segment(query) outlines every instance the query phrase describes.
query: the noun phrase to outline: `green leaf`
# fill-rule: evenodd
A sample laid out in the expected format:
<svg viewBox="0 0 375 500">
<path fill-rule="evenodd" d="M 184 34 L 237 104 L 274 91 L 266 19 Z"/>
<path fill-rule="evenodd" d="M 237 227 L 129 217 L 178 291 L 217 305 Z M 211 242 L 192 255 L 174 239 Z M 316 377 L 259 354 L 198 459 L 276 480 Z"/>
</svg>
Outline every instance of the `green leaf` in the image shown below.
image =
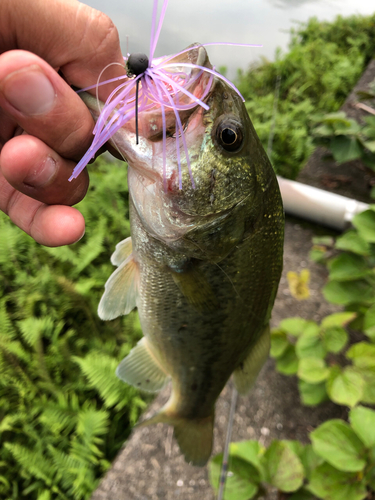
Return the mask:
<svg viewBox="0 0 375 500">
<path fill-rule="evenodd" d="M 346 253 L 342 253 L 328 263 L 329 275 L 330 280 L 343 281 L 351 281 L 356 280 L 365 276 L 369 273 L 369 269 L 367 264 L 364 258 L 358 255 Z"/>
<path fill-rule="evenodd" d="M 289 500 L 316 500 L 312 493 L 311 493 L 304 488 L 301 488 L 301 489 L 292 494 L 288 499 Z"/>
<path fill-rule="evenodd" d="M 335 243 L 335 241 L 333 237 L 331 236 L 314 236 L 312 239 L 313 244 L 316 245 L 328 247 L 333 247 Z"/>
<path fill-rule="evenodd" d="M 304 445 L 304 448 L 300 456 L 304 469 L 306 478 L 309 480 L 313 471 L 320 465 L 324 462 L 323 458 L 317 454 L 314 450 L 312 444 Z"/>
<path fill-rule="evenodd" d="M 355 137 L 348 137 L 343 135 L 339 135 L 333 138 L 330 142 L 330 149 L 332 152 L 334 158 L 338 163 L 342 163 L 350 161 L 356 159 L 361 158 L 363 150 L 357 138 Z"/>
<path fill-rule="evenodd" d="M 364 332 L 371 340 L 375 342 L 375 305 L 372 305 L 366 312 L 364 316 L 364 322 L 363 326 Z"/>
<path fill-rule="evenodd" d="M 327 353 L 320 336 L 320 329 L 316 323 L 311 322 L 311 325 L 308 326 L 303 333 L 298 339 L 296 343 L 296 353 L 299 358 L 313 357 L 320 358 L 324 358 Z"/>
<path fill-rule="evenodd" d="M 364 256 L 368 256 L 370 253 L 370 245 L 357 231 L 353 230 L 349 230 L 341 236 L 337 238 L 336 242 L 335 247 L 340 250 L 349 251 Z"/>
<path fill-rule="evenodd" d="M 304 381 L 313 384 L 317 384 L 323 381 L 328 377 L 329 371 L 323 359 L 312 357 L 307 358 L 303 358 L 299 360 L 298 369 L 298 377 Z"/>
<path fill-rule="evenodd" d="M 370 152 L 375 153 L 375 142 L 374 140 L 372 141 L 364 141 L 364 145 Z"/>
<path fill-rule="evenodd" d="M 321 325 L 323 328 L 340 327 L 346 326 L 348 324 L 352 321 L 354 320 L 357 315 L 355 312 L 341 312 L 337 313 L 334 313 L 330 315 L 327 316 L 322 320 Z"/>
<path fill-rule="evenodd" d="M 329 138 L 332 136 L 333 132 L 333 131 L 332 127 L 331 127 L 326 124 L 323 124 L 319 126 L 315 128 L 314 127 L 313 134 L 315 136 L 323 137 L 327 137 Z"/>
<path fill-rule="evenodd" d="M 52 318 L 48 317 L 34 318 L 36 317 L 29 317 L 17 323 L 19 327 L 23 338 L 30 346 L 35 346 L 35 345 L 41 337 L 46 336 L 46 337 L 50 336 L 55 326 Z"/>
<path fill-rule="evenodd" d="M 320 247 L 316 245 L 314 245 L 309 253 L 309 259 L 316 263 L 323 264 L 325 263 L 326 254 L 326 250 L 324 247 Z"/>
<path fill-rule="evenodd" d="M 347 117 L 346 113 L 343 111 L 337 111 L 339 112 L 334 112 L 325 114 L 324 117 L 323 122 L 332 126 L 337 124 L 340 123 L 345 127 L 349 127 L 350 126 L 350 122 Z"/>
<path fill-rule="evenodd" d="M 297 373 L 298 367 L 298 359 L 295 352 L 295 348 L 293 345 L 289 345 L 285 351 L 284 351 L 283 355 L 276 359 L 276 367 L 279 372 L 285 375 L 293 375 Z"/>
<path fill-rule="evenodd" d="M 356 405 L 362 398 L 364 391 L 365 382 L 363 378 L 357 370 L 351 366 L 345 367 L 342 371 L 339 367 L 335 366 L 331 368 L 327 383 L 327 391 L 330 398 L 335 403 L 352 407 Z"/>
<path fill-rule="evenodd" d="M 298 386 L 301 398 L 303 405 L 310 406 L 315 406 L 328 399 L 325 382 L 318 384 L 314 384 L 308 383 L 303 380 L 298 380 Z"/>
<path fill-rule="evenodd" d="M 369 404 L 375 404 L 375 367 L 370 367 L 366 368 L 360 367 L 362 368 L 356 368 L 364 380 L 365 383 L 361 400 L 361 402 Z"/>
<path fill-rule="evenodd" d="M 364 480 L 358 480 L 357 474 L 339 471 L 328 463 L 324 463 L 315 469 L 312 473 L 309 484 L 307 488 L 316 496 L 325 500 L 363 500 L 367 495 L 366 484 Z"/>
<path fill-rule="evenodd" d="M 334 304 L 345 305 L 358 302 L 365 303 L 374 299 L 374 291 L 372 286 L 365 280 L 358 280 L 356 281 L 341 282 L 337 281 L 330 281 L 323 289 L 323 294 L 326 300 Z"/>
<path fill-rule="evenodd" d="M 261 447 L 258 441 L 252 440 L 247 440 L 249 441 L 233 442 L 230 445 L 230 455 L 235 456 L 251 463 L 258 471 L 260 473 L 262 472 L 261 457 Z"/>
<path fill-rule="evenodd" d="M 267 481 L 272 485 L 285 492 L 290 492 L 295 491 L 302 486 L 304 477 L 304 470 L 301 461 L 297 455 L 286 443 L 279 441 L 273 441 L 264 455 L 264 459 Z"/>
<path fill-rule="evenodd" d="M 356 215 L 352 220 L 352 224 L 357 228 L 361 237 L 366 241 L 370 243 L 375 243 L 375 212 L 370 209 Z"/>
<path fill-rule="evenodd" d="M 288 318 L 281 321 L 279 325 L 279 328 L 289 334 L 294 336 L 298 336 L 302 334 L 308 323 L 308 321 L 302 318 L 298 317 L 294 317 L 292 318 Z"/>
<path fill-rule="evenodd" d="M 375 411 L 368 408 L 361 406 L 352 409 L 349 414 L 349 418 L 351 426 L 359 438 L 360 438 L 367 448 L 375 447 Z"/>
<path fill-rule="evenodd" d="M 276 358 L 280 357 L 284 353 L 287 348 L 289 344 L 286 333 L 284 331 L 278 330 L 273 330 L 271 333 L 271 348 L 270 353 L 272 357 Z"/>
<path fill-rule="evenodd" d="M 333 419 L 322 424 L 310 434 L 314 451 L 333 466 L 342 471 L 351 472 L 355 472 L 362 471 L 366 465 L 366 461 L 363 457 L 365 456 L 365 446 L 348 424 L 341 420 Z"/>
<path fill-rule="evenodd" d="M 247 461 L 235 456 L 230 458 L 224 496 L 224 500 L 250 500 L 256 495 L 258 488 L 259 475 L 257 469 Z M 209 464 L 209 469 L 210 481 L 214 488 L 218 491 L 223 455 L 219 454 L 212 459 Z"/>
<path fill-rule="evenodd" d="M 329 327 L 324 331 L 323 336 L 323 342 L 325 349 L 329 352 L 335 353 L 339 353 L 346 345 L 349 339 L 348 334 L 344 328 L 338 327 Z"/>
<path fill-rule="evenodd" d="M 349 348 L 346 353 L 346 357 L 353 360 L 353 364 L 358 367 L 362 368 L 375 367 L 375 345 L 367 342 L 358 342 Z"/>
</svg>

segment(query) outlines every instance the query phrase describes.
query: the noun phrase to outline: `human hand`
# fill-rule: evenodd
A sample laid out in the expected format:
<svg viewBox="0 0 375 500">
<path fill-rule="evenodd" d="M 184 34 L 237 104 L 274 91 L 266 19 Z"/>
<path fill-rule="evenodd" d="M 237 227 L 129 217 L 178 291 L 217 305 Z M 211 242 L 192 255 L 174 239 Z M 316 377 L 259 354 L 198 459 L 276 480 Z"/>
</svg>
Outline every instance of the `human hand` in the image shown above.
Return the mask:
<svg viewBox="0 0 375 500">
<path fill-rule="evenodd" d="M 96 83 L 99 73 L 108 63 L 117 62 L 123 66 L 114 65 L 107 69 L 105 75 L 106 79 L 124 75 L 123 62 L 116 28 L 107 16 L 74 0 L 1 0 L 0 9 L 0 209 L 10 216 L 12 221 L 38 242 L 47 246 L 58 246 L 72 243 L 80 239 L 84 233 L 84 220 L 79 211 L 71 206 L 83 198 L 88 188 L 88 175 L 85 170 L 75 181 L 67 182 L 74 167 L 91 143 L 94 123 L 89 111 L 70 85 L 83 88 Z M 104 101 L 116 84 L 99 87 L 99 98 Z"/>
</svg>

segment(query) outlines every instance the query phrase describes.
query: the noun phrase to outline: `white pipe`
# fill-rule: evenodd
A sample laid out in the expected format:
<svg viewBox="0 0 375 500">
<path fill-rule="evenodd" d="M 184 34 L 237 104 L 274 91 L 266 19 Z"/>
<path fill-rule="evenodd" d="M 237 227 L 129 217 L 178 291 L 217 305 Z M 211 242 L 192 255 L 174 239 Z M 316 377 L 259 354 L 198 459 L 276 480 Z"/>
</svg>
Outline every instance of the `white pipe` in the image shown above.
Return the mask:
<svg viewBox="0 0 375 500">
<path fill-rule="evenodd" d="M 297 182 L 278 177 L 279 185 L 283 201 L 285 212 L 298 217 L 307 219 L 312 221 L 341 231 L 347 228 L 355 215 L 369 208 L 368 204 Z"/>
</svg>

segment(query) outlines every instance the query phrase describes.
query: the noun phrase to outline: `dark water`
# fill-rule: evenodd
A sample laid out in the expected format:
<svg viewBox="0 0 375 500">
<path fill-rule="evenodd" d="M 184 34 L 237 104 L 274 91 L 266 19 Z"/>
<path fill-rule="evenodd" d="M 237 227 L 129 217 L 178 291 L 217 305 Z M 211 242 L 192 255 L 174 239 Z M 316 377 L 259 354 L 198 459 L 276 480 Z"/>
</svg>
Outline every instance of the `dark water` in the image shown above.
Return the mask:
<svg viewBox="0 0 375 500">
<path fill-rule="evenodd" d="M 167 12 L 155 55 L 160 56 L 177 52 L 194 42 L 233 42 L 262 44 L 263 48 L 209 47 L 208 50 L 211 61 L 216 67 L 227 66 L 230 79 L 235 76 L 237 68 L 247 68 L 250 63 L 262 56 L 272 60 L 278 45 L 285 51 L 290 38 L 289 29 L 298 22 L 303 22 L 314 15 L 322 20 L 332 20 L 339 14 L 346 16 L 353 14 L 369 15 L 375 12 L 375 2 L 371 0 L 190 0 L 169 0 Z M 104 12 L 112 18 L 120 33 L 123 54 L 127 52 L 126 37 L 129 36 L 129 52 L 140 52 L 149 53 L 149 41 L 153 0 L 82 0 L 87 4 Z M 160 6 L 163 0 L 159 0 Z"/>
</svg>

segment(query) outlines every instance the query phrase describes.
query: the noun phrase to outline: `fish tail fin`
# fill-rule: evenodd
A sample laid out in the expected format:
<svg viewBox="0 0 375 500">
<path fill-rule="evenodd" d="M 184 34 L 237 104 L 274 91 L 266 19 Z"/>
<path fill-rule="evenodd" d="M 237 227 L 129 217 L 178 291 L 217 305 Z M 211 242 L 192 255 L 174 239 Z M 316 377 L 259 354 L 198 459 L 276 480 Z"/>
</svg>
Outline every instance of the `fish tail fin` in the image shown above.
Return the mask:
<svg viewBox="0 0 375 500">
<path fill-rule="evenodd" d="M 180 417 L 170 416 L 167 412 L 162 409 L 160 413 L 136 426 L 144 426 L 159 423 L 166 423 L 174 427 L 174 436 L 187 462 L 195 466 L 204 466 L 207 462 L 212 452 L 213 438 L 214 414 L 204 418 L 191 419 Z"/>
</svg>

